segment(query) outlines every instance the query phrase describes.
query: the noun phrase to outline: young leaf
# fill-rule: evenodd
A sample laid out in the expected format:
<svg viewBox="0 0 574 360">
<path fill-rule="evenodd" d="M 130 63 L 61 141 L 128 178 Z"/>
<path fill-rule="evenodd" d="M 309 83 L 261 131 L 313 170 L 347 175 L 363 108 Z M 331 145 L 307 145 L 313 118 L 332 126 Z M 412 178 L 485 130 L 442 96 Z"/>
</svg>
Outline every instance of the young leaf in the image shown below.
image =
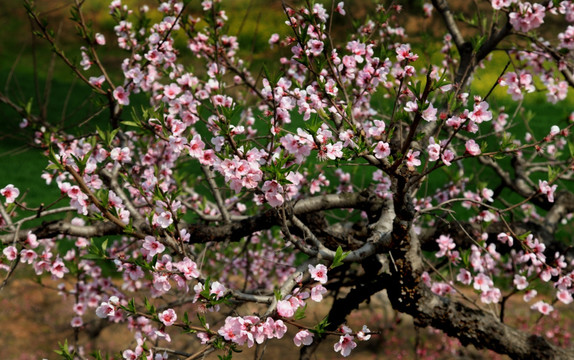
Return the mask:
<svg viewBox="0 0 574 360">
<path fill-rule="evenodd" d="M 351 252 L 343 252 L 343 251 L 340 245 L 337 249 L 335 255 L 335 256 L 332 263 L 330 267 L 330 269 L 332 269 L 339 266 L 343 264 L 343 261 L 345 258 Z"/>
<path fill-rule="evenodd" d="M 300 320 L 305 318 L 306 317 L 305 313 L 307 306 L 307 304 L 305 304 L 305 306 L 297 308 L 293 317 L 294 320 Z"/>
</svg>

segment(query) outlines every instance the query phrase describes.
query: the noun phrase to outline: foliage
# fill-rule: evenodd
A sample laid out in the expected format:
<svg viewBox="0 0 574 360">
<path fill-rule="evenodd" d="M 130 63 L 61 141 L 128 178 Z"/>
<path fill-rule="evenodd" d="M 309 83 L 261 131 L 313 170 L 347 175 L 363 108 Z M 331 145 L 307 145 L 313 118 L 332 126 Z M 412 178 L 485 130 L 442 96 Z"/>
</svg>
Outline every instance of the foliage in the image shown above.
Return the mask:
<svg viewBox="0 0 574 360">
<path fill-rule="evenodd" d="M 277 65 L 256 67 L 266 56 L 246 59 L 240 48 L 247 40 L 231 30 L 224 4 L 205 0 L 195 9 L 190 1 L 160 3 L 156 11 L 146 4 L 136 9 L 115 0 L 108 7 L 114 27 L 114 42 L 86 19 L 83 0 L 73 4 L 70 19 L 83 43 L 77 60 L 61 47 L 53 30 L 31 1 L 25 4 L 36 34 L 91 92 L 92 110 L 83 123 L 97 123 L 89 130 L 70 128 L 50 116 L 47 106 L 32 107 L 32 100 L 21 104 L 0 93 L 0 100 L 19 114 L 20 127 L 34 130 L 33 143 L 43 151 L 49 163 L 41 176 L 56 192 L 50 204 L 24 204 L 19 188 L 11 183 L 1 188 L 0 221 L 5 284 L 19 263 L 30 265 L 37 275 L 70 280 L 58 289 L 76 299 L 70 324 L 76 331 L 75 341 L 62 343 L 56 353 L 64 358 L 85 358 L 77 333 L 98 334 L 101 327 L 120 322 L 133 331 L 135 343 L 120 354 L 126 359 L 198 358 L 216 350 L 219 358 L 228 359 L 241 349 L 284 337 L 289 328 L 297 330 L 293 340 L 304 360 L 310 358 L 320 342 L 334 337 L 333 350 L 344 356 L 377 333 L 365 326 L 353 329 L 345 322 L 354 309 L 384 289 L 394 310 L 413 316 L 418 327 L 431 326 L 467 344 L 519 358 L 569 358 L 573 353 L 543 337 L 533 338 L 528 332 L 507 325 L 505 307 L 511 297 L 520 297 L 540 316 L 558 314 L 558 303 L 569 304 L 573 299 L 574 262 L 568 223 L 574 211 L 572 138 L 573 115 L 558 117 L 551 113 L 542 124 L 523 103 L 528 93 L 542 92 L 551 105 L 566 100 L 569 87 L 574 86 L 572 55 L 574 30 L 572 24 L 546 40 L 543 24 L 551 17 L 574 23 L 573 2 L 536 4 L 510 0 L 493 0 L 471 14 L 454 14 L 446 0 L 437 0 L 409 10 L 426 27 L 434 16 L 448 32 L 440 40 L 440 46 L 410 43 L 402 23 L 407 18 L 401 5 L 381 3 L 342 40 L 334 36 L 333 24 L 345 20 L 350 9 L 342 2 L 328 6 L 311 0 L 300 6 L 282 5 L 286 23 L 264 43 L 254 32 L 250 49 L 286 52 Z M 196 354 L 165 347 L 178 332 L 198 343 Z M 315 324 L 307 324 L 310 303 L 328 304 L 330 310 Z M 104 59 L 109 47 L 123 53 L 120 68 L 109 70 Z M 497 75 L 487 84 L 474 85 L 482 65 Z M 495 107 L 502 88 L 512 100 L 512 107 Z"/>
</svg>

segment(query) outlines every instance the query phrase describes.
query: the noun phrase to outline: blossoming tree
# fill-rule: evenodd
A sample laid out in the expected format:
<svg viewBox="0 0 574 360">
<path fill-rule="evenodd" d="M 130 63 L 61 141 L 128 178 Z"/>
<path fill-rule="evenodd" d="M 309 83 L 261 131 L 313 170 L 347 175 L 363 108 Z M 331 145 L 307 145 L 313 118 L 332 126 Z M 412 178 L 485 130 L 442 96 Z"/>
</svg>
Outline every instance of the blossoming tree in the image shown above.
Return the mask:
<svg viewBox="0 0 574 360">
<path fill-rule="evenodd" d="M 461 19 L 446 0 L 434 0 L 420 9 L 420 16 L 438 16 L 445 31 L 441 52 L 423 59 L 401 27 L 401 5 L 381 4 L 345 41 L 331 37 L 332 22 L 347 16 L 349 4 L 308 2 L 301 6 L 284 5 L 286 36 L 272 35 L 269 45 L 290 50 L 290 56 L 281 58 L 277 71 L 251 69 L 239 55 L 238 38 L 227 34 L 225 4 L 207 0 L 201 3 L 202 13 L 190 15 L 190 1 L 164 1 L 156 9 L 132 9 L 116 0 L 109 5 L 116 37 L 112 42 L 87 24 L 80 0 L 76 0 L 71 13 L 84 43 L 78 64 L 66 56 L 32 4 L 26 5 L 39 34 L 85 85 L 91 87 L 109 113 L 109 129 L 92 134 L 67 134 L 1 95 L 0 100 L 20 112 L 50 161 L 42 177 L 62 196 L 55 203 L 37 208 L 22 204 L 18 184 L 1 184 L 0 233 L 6 281 L 20 262 L 32 266 L 36 274 L 71 280 L 59 289 L 75 297 L 73 328 L 87 332 L 86 317 L 97 315 L 100 324 L 121 323 L 133 331 L 136 345 L 122 349 L 124 359 L 199 358 L 212 351 L 230 359 L 235 350 L 286 336 L 289 329 L 303 359 L 310 358 L 319 343 L 330 340 L 334 350 L 345 357 L 374 334 L 367 327 L 349 328 L 345 318 L 362 303 L 384 289 L 394 310 L 411 315 L 418 327 L 431 326 L 468 344 L 518 358 L 574 359 L 574 352 L 505 323 L 505 304 L 512 295 L 543 316 L 558 312 L 558 303 L 571 304 L 574 292 L 574 260 L 567 236 L 559 236 L 574 212 L 574 195 L 571 191 L 574 146 L 568 141 L 573 118 L 548 117 L 545 133 L 519 132 L 531 128 L 521 109 L 525 94 L 542 90 L 553 105 L 563 101 L 574 82 L 574 1 L 532 3 L 519 0 L 478 1 L 476 19 Z M 499 51 L 507 64 L 494 70 L 498 79 L 487 93 L 472 93 L 475 70 Z M 107 47 L 116 45 L 125 51 L 120 78 L 104 67 L 101 57 Z M 310 327 L 300 321 L 309 302 L 327 303 L 323 321 Z M 513 112 L 494 107 L 490 97 L 495 87 L 503 87 L 517 104 Z M 183 331 L 200 351 L 191 355 L 169 347 L 172 334 Z M 58 350 L 63 358 L 84 358 L 79 341 Z M 143 111 L 127 112 L 136 95 L 150 103 Z M 558 32 L 541 31 L 548 21 L 566 25 Z M 59 243 L 72 240 L 72 249 L 62 252 Z M 52 219 L 31 227 L 30 221 L 48 216 Z M 194 71 L 184 60 L 193 55 Z"/>
</svg>

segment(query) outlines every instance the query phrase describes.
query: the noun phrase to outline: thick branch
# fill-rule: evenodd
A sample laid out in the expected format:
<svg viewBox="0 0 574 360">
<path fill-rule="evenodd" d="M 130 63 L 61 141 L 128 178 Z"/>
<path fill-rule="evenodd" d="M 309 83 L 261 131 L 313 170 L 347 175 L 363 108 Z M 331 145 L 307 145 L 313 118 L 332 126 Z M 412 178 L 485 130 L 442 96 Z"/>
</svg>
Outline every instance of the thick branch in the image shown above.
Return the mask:
<svg viewBox="0 0 574 360">
<path fill-rule="evenodd" d="M 274 226 L 279 226 L 282 222 L 280 214 L 276 209 L 270 209 L 260 214 L 238 221 L 227 224 L 216 226 L 210 226 L 203 224 L 194 224 L 186 226 L 191 238 L 189 242 L 194 243 L 216 242 L 229 241 L 238 241 L 242 238 L 255 232 L 268 229 Z M 325 195 L 304 199 L 295 203 L 292 208 L 292 215 L 298 215 L 331 209 L 348 208 L 357 208 L 367 210 L 374 210 L 379 209 L 382 205 L 382 200 L 373 198 L 369 199 L 366 195 L 358 193 L 346 193 L 342 194 L 335 194 Z"/>
<path fill-rule="evenodd" d="M 574 194 L 568 191 L 560 191 L 555 197 L 555 201 L 553 205 L 547 213 L 545 220 L 545 225 L 549 231 L 554 232 L 561 221 L 567 214 L 574 212 Z"/>
<path fill-rule="evenodd" d="M 281 224 L 281 217 L 276 209 L 269 209 L 263 213 L 224 225 L 216 226 L 210 226 L 206 224 L 195 224 L 184 226 L 189 231 L 191 243 L 198 243 L 230 241 L 237 241 L 260 230 L 265 230 Z M 61 234 L 70 236 L 93 237 L 117 234 L 124 234 L 123 229 L 125 225 L 103 222 L 90 226 L 75 226 L 66 221 L 56 221 L 43 224 L 37 227 L 20 230 L 16 236 L 19 241 L 24 241 L 30 230 L 40 238 L 49 238 Z M 379 199 L 369 199 L 364 195 L 356 193 L 324 195 L 301 200 L 292 207 L 293 214 L 299 215 L 324 210 L 342 208 L 379 209 L 383 202 Z M 4 244 L 14 240 L 14 234 L 0 235 L 0 239 Z M 144 237 L 139 232 L 136 237 Z"/>
<path fill-rule="evenodd" d="M 432 0 L 432 4 L 437 10 L 443 19 L 448 30 L 451 35 L 459 53 L 461 53 L 462 49 L 464 45 L 465 41 L 454 19 L 454 17 L 450 9 L 446 0 Z"/>
<path fill-rule="evenodd" d="M 511 26 L 508 20 L 499 31 L 492 33 L 489 37 L 479 49 L 474 49 L 471 43 L 464 40 L 461 32 L 456 23 L 448 5 L 447 0 L 432 0 L 433 5 L 437 10 L 443 19 L 444 23 L 452 37 L 460 57 L 460 63 L 456 74 L 455 83 L 459 85 L 459 89 L 464 87 L 467 81 L 478 63 L 482 60 L 510 33 Z"/>
</svg>

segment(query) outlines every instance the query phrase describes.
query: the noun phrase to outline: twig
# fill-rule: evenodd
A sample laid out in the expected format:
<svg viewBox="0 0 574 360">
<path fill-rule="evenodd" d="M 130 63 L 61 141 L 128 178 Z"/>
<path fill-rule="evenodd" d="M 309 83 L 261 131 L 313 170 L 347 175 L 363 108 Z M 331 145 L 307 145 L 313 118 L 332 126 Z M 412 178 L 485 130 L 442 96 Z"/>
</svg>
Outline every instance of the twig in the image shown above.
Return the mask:
<svg viewBox="0 0 574 360">
<path fill-rule="evenodd" d="M 212 193 L 216 201 L 218 209 L 219 209 L 224 221 L 224 223 L 229 224 L 231 220 L 229 213 L 225 205 L 222 197 L 218 187 L 214 179 L 214 174 L 210 168 L 202 164 L 201 168 L 204 173 Z"/>
</svg>

